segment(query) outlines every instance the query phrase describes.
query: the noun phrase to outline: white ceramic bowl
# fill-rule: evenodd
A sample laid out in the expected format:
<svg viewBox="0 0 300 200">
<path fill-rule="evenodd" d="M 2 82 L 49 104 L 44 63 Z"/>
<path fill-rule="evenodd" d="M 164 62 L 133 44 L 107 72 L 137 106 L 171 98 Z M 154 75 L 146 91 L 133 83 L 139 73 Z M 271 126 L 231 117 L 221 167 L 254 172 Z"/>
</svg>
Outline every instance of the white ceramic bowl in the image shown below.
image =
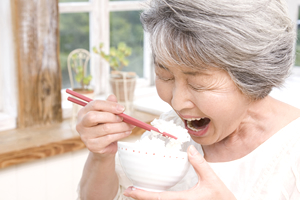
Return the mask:
<svg viewBox="0 0 300 200">
<path fill-rule="evenodd" d="M 145 190 L 159 192 L 164 191 L 175 185 L 177 183 L 184 177 L 188 170 L 190 165 L 188 158 L 187 153 L 183 152 L 171 153 L 165 153 L 154 150 L 156 149 L 151 149 L 147 150 L 142 148 L 139 149 L 135 143 L 122 142 L 118 142 L 118 150 L 120 162 L 123 169 L 126 175 L 131 181 L 134 187 L 139 188 Z"/>
</svg>

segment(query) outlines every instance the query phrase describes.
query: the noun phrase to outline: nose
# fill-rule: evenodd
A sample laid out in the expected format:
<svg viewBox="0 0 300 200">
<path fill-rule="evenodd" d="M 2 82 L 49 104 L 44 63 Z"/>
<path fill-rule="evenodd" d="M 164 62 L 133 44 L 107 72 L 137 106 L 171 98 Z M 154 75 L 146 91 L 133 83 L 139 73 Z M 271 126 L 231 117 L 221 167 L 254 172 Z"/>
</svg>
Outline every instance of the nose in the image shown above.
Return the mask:
<svg viewBox="0 0 300 200">
<path fill-rule="evenodd" d="M 189 109 L 194 107 L 194 105 L 192 101 L 192 96 L 190 92 L 186 86 L 184 85 L 186 84 L 179 83 L 175 83 L 172 92 L 171 106 L 177 111 L 180 111 L 184 109 Z"/>
</svg>

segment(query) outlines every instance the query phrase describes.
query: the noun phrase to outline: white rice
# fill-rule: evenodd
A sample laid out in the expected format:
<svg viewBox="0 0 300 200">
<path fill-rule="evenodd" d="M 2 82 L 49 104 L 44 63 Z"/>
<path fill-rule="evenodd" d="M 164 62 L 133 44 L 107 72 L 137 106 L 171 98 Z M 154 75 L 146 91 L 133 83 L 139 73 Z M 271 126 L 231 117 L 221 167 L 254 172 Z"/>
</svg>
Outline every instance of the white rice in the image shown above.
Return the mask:
<svg viewBox="0 0 300 200">
<path fill-rule="evenodd" d="M 150 131 L 152 132 L 146 135 L 136 142 L 140 147 L 145 148 L 155 149 L 161 151 L 169 151 L 167 152 L 174 151 L 180 151 L 187 150 L 182 148 L 185 143 L 190 141 L 190 135 L 189 135 L 187 130 L 180 126 L 176 125 L 173 121 L 174 120 L 168 121 L 166 121 L 162 119 L 155 119 L 155 120 L 151 122 L 151 125 L 155 127 L 161 132 L 166 132 L 178 138 L 176 139 L 172 138 L 163 136 L 162 134 L 155 131 Z"/>
</svg>

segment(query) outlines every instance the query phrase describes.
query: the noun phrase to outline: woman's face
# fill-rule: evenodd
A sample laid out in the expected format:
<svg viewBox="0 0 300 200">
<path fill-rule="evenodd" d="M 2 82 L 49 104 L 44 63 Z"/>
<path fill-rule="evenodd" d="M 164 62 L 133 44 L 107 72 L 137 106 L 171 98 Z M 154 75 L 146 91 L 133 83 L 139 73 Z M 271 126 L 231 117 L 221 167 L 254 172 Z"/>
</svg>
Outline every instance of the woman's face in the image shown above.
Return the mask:
<svg viewBox="0 0 300 200">
<path fill-rule="evenodd" d="M 234 83 L 226 71 L 214 68 L 209 68 L 206 70 L 196 70 L 188 67 L 168 66 L 163 66 L 158 64 L 155 66 L 156 78 L 156 85 L 158 93 L 162 100 L 171 105 L 184 122 L 187 129 L 194 141 L 203 145 L 210 145 L 218 142 L 238 130 L 243 120 L 246 116 L 247 109 L 250 103 L 250 101 L 241 92 Z"/>
</svg>

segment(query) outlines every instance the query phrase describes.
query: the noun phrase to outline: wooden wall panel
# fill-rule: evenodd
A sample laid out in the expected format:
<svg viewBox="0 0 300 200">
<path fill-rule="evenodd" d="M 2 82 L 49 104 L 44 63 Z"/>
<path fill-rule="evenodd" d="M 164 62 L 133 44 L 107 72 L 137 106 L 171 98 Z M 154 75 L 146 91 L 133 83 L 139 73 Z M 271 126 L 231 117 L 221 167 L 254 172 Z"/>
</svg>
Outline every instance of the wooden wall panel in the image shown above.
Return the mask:
<svg viewBox="0 0 300 200">
<path fill-rule="evenodd" d="M 61 96 L 60 92 L 61 88 L 61 74 L 59 62 L 59 49 L 58 14 L 58 0 L 12 0 L 12 9 L 14 25 L 14 29 L 16 48 L 16 52 L 18 75 L 19 98 L 18 113 L 18 127 L 20 128 L 50 124 L 62 121 Z"/>
</svg>

